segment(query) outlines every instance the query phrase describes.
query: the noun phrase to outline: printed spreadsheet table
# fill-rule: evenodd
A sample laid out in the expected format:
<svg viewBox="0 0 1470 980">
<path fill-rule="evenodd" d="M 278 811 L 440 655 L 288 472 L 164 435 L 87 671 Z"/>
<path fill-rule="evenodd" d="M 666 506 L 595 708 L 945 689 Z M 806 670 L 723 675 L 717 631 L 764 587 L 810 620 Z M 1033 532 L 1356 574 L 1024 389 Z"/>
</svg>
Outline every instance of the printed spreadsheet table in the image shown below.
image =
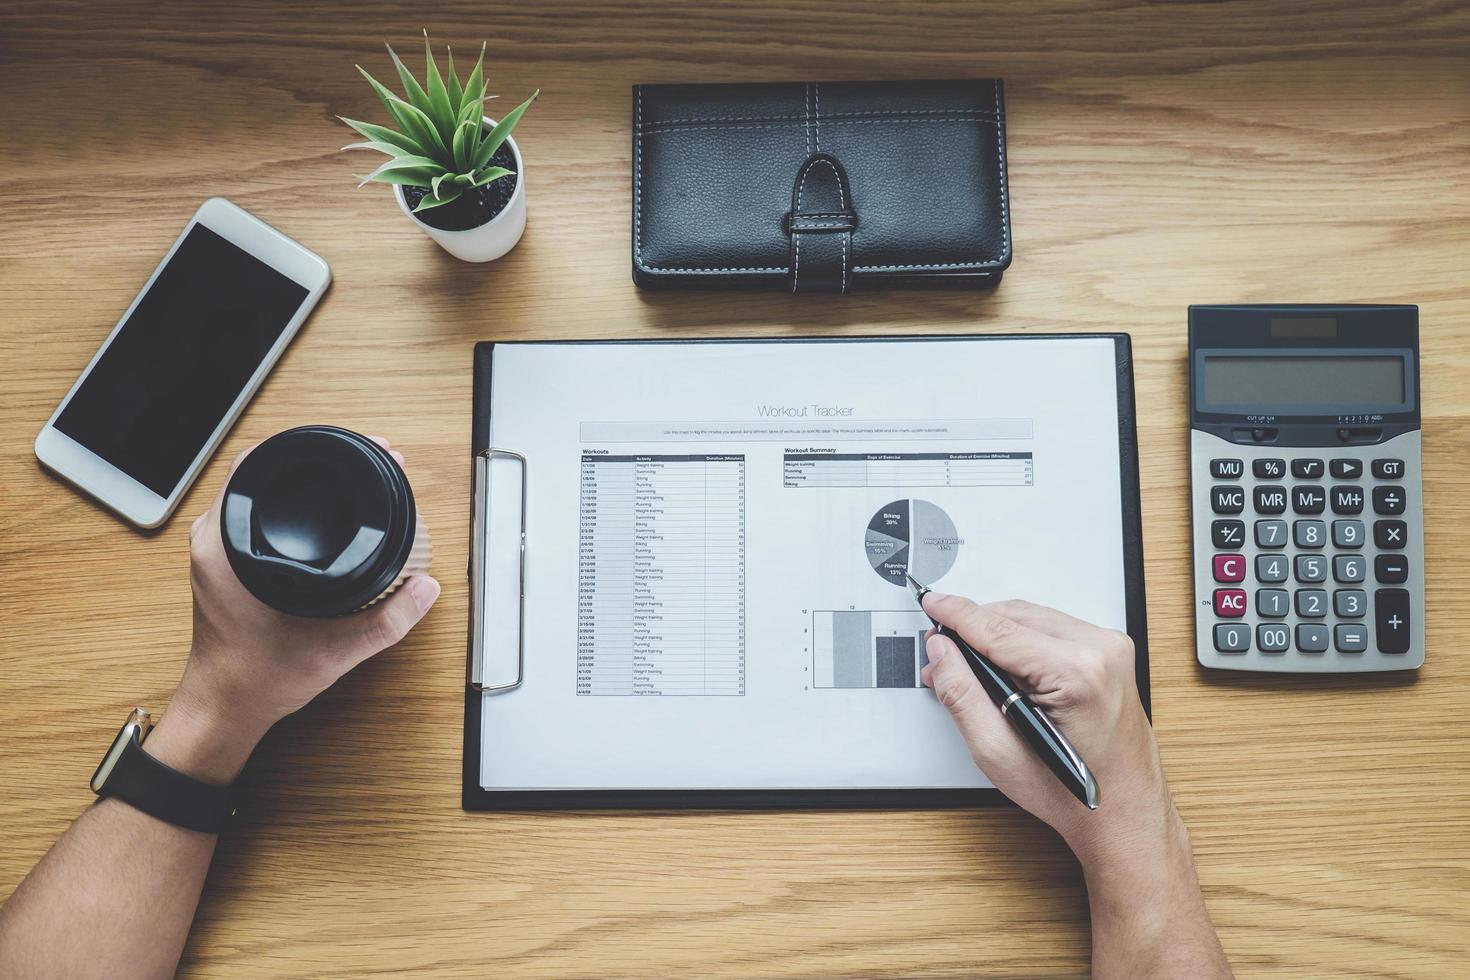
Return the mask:
<svg viewBox="0 0 1470 980">
<path fill-rule="evenodd" d="M 743 695 L 745 690 L 745 457 L 740 455 L 614 455 L 587 453 L 581 458 L 577 668 L 577 695 Z"/>
<path fill-rule="evenodd" d="M 1031 486 L 1034 479 L 1033 454 L 1028 452 L 829 453 L 786 452 L 783 461 L 783 481 L 786 488 Z"/>
</svg>

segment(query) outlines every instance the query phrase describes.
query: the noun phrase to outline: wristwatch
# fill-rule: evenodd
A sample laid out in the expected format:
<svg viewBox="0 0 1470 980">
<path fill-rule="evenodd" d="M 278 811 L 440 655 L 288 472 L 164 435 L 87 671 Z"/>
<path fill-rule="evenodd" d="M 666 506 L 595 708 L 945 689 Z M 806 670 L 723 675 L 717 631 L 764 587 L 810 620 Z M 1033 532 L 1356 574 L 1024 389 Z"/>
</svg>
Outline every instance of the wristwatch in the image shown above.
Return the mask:
<svg viewBox="0 0 1470 980">
<path fill-rule="evenodd" d="M 239 785 L 221 786 L 208 784 L 171 768 L 145 752 L 142 743 L 153 726 L 152 716 L 141 708 L 135 708 L 129 715 L 92 777 L 91 788 L 99 796 L 116 798 L 135 808 L 171 824 L 206 833 L 220 833 L 237 810 Z"/>
</svg>

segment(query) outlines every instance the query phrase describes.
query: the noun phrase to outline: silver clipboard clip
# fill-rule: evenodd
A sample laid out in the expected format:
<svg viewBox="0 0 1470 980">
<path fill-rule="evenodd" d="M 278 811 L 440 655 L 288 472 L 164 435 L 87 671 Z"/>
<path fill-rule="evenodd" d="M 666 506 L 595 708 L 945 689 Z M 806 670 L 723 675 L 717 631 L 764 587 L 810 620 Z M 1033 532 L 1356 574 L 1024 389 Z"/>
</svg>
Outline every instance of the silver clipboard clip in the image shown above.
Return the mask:
<svg viewBox="0 0 1470 980">
<path fill-rule="evenodd" d="M 527 468 L 527 458 L 519 452 L 491 447 L 476 454 L 473 471 L 472 506 L 470 654 L 467 665 L 467 685 L 478 693 L 493 694 L 512 690 L 521 686 L 524 676 Z M 490 465 L 495 456 L 511 459 L 519 464 L 521 476 L 521 489 L 519 535 L 519 563 L 517 668 L 514 680 L 500 684 L 484 684 L 482 680 L 484 661 L 484 630 L 487 583 L 486 576 L 486 554 Z"/>
</svg>

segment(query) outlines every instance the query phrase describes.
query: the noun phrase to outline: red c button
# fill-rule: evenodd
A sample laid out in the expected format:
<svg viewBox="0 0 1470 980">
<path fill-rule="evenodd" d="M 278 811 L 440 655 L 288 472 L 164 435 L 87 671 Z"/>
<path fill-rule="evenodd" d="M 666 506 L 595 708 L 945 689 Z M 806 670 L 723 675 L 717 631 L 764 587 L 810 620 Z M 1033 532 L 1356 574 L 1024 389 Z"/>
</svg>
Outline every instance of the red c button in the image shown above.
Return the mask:
<svg viewBox="0 0 1470 980">
<path fill-rule="evenodd" d="M 1227 618 L 1239 618 L 1245 615 L 1247 604 L 1247 596 L 1245 591 L 1240 589 L 1216 589 L 1213 596 L 1215 613 L 1218 617 Z"/>
<path fill-rule="evenodd" d="M 1218 554 L 1213 557 L 1213 572 L 1216 582 L 1240 582 L 1244 580 L 1246 564 L 1244 556 L 1237 554 Z"/>
</svg>

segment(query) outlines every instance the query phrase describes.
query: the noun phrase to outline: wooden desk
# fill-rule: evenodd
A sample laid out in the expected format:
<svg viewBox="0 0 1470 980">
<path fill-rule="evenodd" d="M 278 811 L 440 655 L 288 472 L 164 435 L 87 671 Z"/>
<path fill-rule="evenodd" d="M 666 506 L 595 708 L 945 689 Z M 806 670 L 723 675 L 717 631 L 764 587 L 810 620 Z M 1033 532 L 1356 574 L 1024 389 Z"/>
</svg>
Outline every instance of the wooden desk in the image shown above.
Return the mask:
<svg viewBox="0 0 1470 980">
<path fill-rule="evenodd" d="M 0 745 L 0 887 L 5 895 L 90 798 L 85 781 L 128 706 L 164 704 L 189 643 L 186 531 L 240 447 L 290 425 L 325 420 L 388 436 L 403 450 L 435 539 L 445 596 L 420 630 L 279 728 L 257 756 L 262 794 L 216 862 L 183 965 L 187 974 L 352 976 L 410 971 L 475 974 L 1077 974 L 1087 967 L 1086 899 L 1075 863 L 1051 834 L 1020 812 L 465 815 L 458 807 L 466 589 L 464 578 L 471 343 L 484 339 L 950 331 L 1129 330 L 1136 342 L 1156 725 L 1176 798 L 1192 830 L 1207 899 L 1240 975 L 1452 975 L 1470 957 L 1470 621 L 1463 610 L 1470 587 L 1470 290 L 1470 14 L 1465 3 L 1158 4 L 849 2 L 443 4 L 425 21 L 417 5 L 355 2 L 77 5 L 13 0 L 0 11 L 0 85 L 8 109 L 0 146 L 0 463 L 1 687 L 7 719 Z M 1302 299 L 1421 304 L 1430 651 L 1416 678 L 1321 680 L 1204 677 L 1191 654 L 1184 386 L 1187 303 Z M 1016 262 L 997 293 L 922 292 L 816 297 L 639 294 L 629 282 L 629 85 L 635 82 L 994 75 L 1006 77 Z M 35 433 L 194 208 L 224 194 L 327 256 L 337 282 L 170 525 L 154 536 L 131 531 L 40 471 L 30 449 Z M 383 37 L 413 57 L 420 25 L 463 52 L 490 38 L 492 88 L 512 98 L 544 90 L 516 134 L 528 157 L 531 226 L 517 251 L 488 267 L 452 261 L 404 219 L 381 186 L 355 191 L 337 113 L 375 119 L 382 113 L 352 63 L 389 75 Z"/>
</svg>

